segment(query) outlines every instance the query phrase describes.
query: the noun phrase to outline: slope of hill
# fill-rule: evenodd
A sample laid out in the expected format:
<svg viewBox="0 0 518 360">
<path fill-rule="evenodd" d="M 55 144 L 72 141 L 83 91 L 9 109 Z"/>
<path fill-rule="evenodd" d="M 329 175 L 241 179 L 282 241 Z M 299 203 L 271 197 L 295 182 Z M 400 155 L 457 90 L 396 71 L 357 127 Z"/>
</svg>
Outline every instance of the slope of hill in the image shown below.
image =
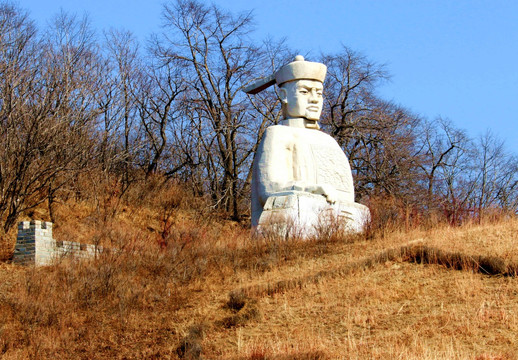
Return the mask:
<svg viewBox="0 0 518 360">
<path fill-rule="evenodd" d="M 0 353 L 3 359 L 35 358 L 134 359 L 150 358 L 225 359 L 515 359 L 518 352 L 518 292 L 516 243 L 518 239 L 518 220 L 512 219 L 495 223 L 457 227 L 438 226 L 425 230 L 394 231 L 373 237 L 332 234 L 308 241 L 282 240 L 273 236 L 252 240 L 246 228 L 184 215 L 182 221 L 171 227 L 161 241 L 150 231 L 131 236 L 118 234 L 122 252 L 83 262 L 64 259 L 54 266 L 37 268 L 0 263 Z"/>
</svg>

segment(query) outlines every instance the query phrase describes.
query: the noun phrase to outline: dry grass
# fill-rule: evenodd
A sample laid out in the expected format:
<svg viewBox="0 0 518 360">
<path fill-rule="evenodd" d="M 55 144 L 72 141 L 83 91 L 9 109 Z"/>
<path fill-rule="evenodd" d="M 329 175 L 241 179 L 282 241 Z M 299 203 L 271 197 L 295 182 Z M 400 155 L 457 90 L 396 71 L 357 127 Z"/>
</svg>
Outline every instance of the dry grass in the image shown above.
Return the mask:
<svg viewBox="0 0 518 360">
<path fill-rule="evenodd" d="M 497 355 L 511 359 L 518 349 L 516 341 L 518 303 L 514 302 L 517 288 L 512 279 L 493 279 L 462 272 L 453 272 L 442 268 L 404 263 L 386 263 L 348 277 L 327 278 L 316 284 L 311 284 L 282 293 L 262 298 L 259 305 L 264 315 L 262 321 L 227 336 L 236 342 L 222 354 L 221 358 L 234 358 L 233 352 L 242 354 L 239 358 L 248 359 L 261 348 L 265 357 L 288 352 L 293 354 L 319 352 L 332 359 L 344 358 L 363 359 L 391 359 L 395 358 L 414 359 L 466 359 L 484 355 Z"/>
<path fill-rule="evenodd" d="M 71 203 L 62 208 L 61 236 L 70 236 L 91 218 L 98 228 L 89 236 L 120 247 L 124 251 L 83 262 L 63 261 L 50 267 L 32 268 L 0 263 L 0 358 L 7 359 L 40 358 L 119 359 L 231 359 L 235 360 L 288 359 L 517 359 L 518 291 L 516 245 L 518 238 L 518 220 L 453 228 L 439 225 L 372 233 L 367 236 L 327 236 L 306 241 L 276 239 L 272 236 L 252 240 L 246 227 L 201 215 L 203 208 L 193 209 L 182 204 L 182 195 L 174 192 L 152 203 L 143 198 L 138 208 L 121 205 L 115 216 L 100 221 L 93 206 Z"/>
</svg>

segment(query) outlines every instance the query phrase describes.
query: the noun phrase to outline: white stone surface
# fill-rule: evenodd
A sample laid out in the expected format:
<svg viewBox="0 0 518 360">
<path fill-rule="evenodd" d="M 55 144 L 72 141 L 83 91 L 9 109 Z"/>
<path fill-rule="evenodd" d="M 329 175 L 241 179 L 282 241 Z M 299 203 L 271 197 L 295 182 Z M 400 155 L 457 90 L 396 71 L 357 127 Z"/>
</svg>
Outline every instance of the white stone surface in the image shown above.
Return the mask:
<svg viewBox="0 0 518 360">
<path fill-rule="evenodd" d="M 340 231 L 358 232 L 362 230 L 370 218 L 369 211 L 365 206 L 352 202 L 344 202 L 338 201 L 332 204 L 328 203 L 326 199 L 322 196 L 301 191 L 288 191 L 275 194 L 269 197 L 259 218 L 259 225 L 256 230 L 259 232 L 274 232 L 289 236 L 305 238 L 322 234 L 328 232 L 328 228 Z"/>
<path fill-rule="evenodd" d="M 315 234 L 318 228 L 333 221 L 343 222 L 348 230 L 360 232 L 370 218 L 368 208 L 354 202 L 354 191 L 352 175 L 347 157 L 334 139 L 319 130 L 318 121 L 322 110 L 323 100 L 323 82 L 326 72 L 326 65 L 305 61 L 299 54 L 293 62 L 281 68 L 275 75 L 276 83 L 280 85 L 279 94 L 282 102 L 283 120 L 280 125 L 269 127 L 265 133 L 254 158 L 252 185 L 252 226 L 259 230 L 273 227 L 285 233 L 288 227 L 296 228 L 304 238 Z M 262 90 L 266 84 L 257 81 L 256 85 Z M 249 93 L 256 93 L 257 88 L 249 88 Z"/>
</svg>

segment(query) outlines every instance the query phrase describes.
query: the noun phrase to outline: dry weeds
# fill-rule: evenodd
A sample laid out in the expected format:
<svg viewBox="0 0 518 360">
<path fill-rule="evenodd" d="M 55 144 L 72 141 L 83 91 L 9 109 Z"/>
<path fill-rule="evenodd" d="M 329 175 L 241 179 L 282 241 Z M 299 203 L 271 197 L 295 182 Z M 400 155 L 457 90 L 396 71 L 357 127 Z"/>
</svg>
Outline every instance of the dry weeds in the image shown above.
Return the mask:
<svg viewBox="0 0 518 360">
<path fill-rule="evenodd" d="M 516 251 L 518 220 L 512 220 L 453 228 L 438 225 L 359 236 L 330 236 L 304 241 L 276 239 L 270 236 L 252 240 L 246 228 L 199 215 L 202 210 L 182 209 L 180 194 L 174 202 L 136 210 L 128 208 L 102 225 L 94 237 L 102 233 L 106 242 L 118 246 L 123 251 L 104 255 L 91 261 L 75 262 L 67 259 L 50 267 L 32 268 L 0 263 L 0 352 L 2 359 L 43 358 L 70 359 L 142 358 L 229 359 L 516 359 L 518 322 L 518 288 Z M 76 218 L 92 216 L 86 205 Z"/>
</svg>

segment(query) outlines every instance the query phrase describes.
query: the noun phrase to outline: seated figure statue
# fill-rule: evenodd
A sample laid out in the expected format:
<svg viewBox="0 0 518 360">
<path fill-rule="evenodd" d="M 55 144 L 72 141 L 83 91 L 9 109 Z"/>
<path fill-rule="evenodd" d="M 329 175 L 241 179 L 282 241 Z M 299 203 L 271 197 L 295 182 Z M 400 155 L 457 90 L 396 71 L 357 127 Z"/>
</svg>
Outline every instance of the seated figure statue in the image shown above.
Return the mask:
<svg viewBox="0 0 518 360">
<path fill-rule="evenodd" d="M 361 231 L 369 218 L 369 210 L 364 206 L 354 202 L 354 191 L 352 175 L 348 159 L 336 141 L 330 136 L 321 131 L 318 122 L 323 106 L 323 84 L 327 69 L 324 64 L 306 61 L 299 54 L 294 61 L 282 67 L 271 77 L 258 82 L 244 90 L 248 93 L 254 94 L 275 83 L 279 86 L 279 93 L 282 104 L 283 119 L 280 124 L 267 128 L 254 158 L 252 182 L 252 227 L 259 231 L 266 226 L 282 222 L 294 225 L 303 237 L 314 235 L 319 226 L 325 225 L 325 221 L 337 221 L 352 231 Z"/>
</svg>

